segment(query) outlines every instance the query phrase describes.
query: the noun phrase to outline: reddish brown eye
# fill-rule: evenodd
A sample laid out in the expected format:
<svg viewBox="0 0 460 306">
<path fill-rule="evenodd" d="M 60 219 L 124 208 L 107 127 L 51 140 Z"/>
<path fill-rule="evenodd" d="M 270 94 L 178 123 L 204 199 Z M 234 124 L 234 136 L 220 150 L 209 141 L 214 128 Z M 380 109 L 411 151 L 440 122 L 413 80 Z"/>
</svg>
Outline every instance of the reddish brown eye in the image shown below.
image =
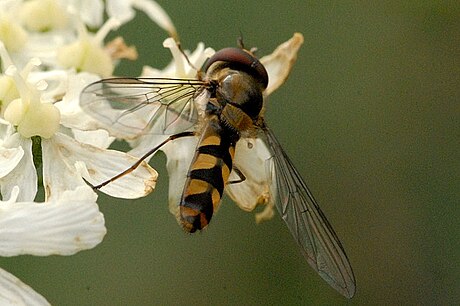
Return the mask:
<svg viewBox="0 0 460 306">
<path fill-rule="evenodd" d="M 260 62 L 259 60 L 243 50 L 238 48 L 225 48 L 218 51 L 210 58 L 208 60 L 203 68 L 204 71 L 207 71 L 210 66 L 215 62 L 220 61 L 227 62 L 230 66 L 234 65 L 238 67 L 251 73 L 255 77 L 260 80 L 265 89 L 268 84 L 268 74 L 264 66 Z"/>
</svg>

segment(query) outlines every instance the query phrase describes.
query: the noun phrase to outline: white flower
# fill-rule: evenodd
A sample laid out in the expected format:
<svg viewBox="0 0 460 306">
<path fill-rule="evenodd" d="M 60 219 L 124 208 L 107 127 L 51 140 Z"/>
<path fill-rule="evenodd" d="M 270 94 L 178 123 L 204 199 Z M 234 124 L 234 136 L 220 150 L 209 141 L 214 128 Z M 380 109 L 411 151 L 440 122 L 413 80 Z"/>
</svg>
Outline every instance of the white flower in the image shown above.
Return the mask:
<svg viewBox="0 0 460 306">
<path fill-rule="evenodd" d="M 15 52 L 21 50 L 27 42 L 28 35 L 26 31 L 18 21 L 17 18 L 12 18 L 14 17 L 3 13 L 11 9 L 11 8 L 3 6 L 0 6 L 2 13 L 0 13 L 0 41 L 3 41 L 8 51 Z"/>
<path fill-rule="evenodd" d="M 92 72 L 104 77 L 110 76 L 114 68 L 114 60 L 121 58 L 118 54 L 112 54 L 112 50 L 106 48 L 103 41 L 107 34 L 122 24 L 117 18 L 111 18 L 102 25 L 104 9 L 102 0 L 83 1 L 77 0 L 32 0 L 27 2 L 19 0 L 10 0 L 8 1 L 0 1 L 0 37 L 18 67 L 23 67 L 31 58 L 36 57 L 40 59 L 48 69 L 74 68 L 79 71 L 85 71 Z M 87 32 L 86 26 L 99 28 L 98 32 L 94 35 Z"/>
<path fill-rule="evenodd" d="M 19 18 L 26 28 L 32 31 L 39 32 L 45 32 L 47 31 L 65 28 L 70 21 L 69 15 L 57 0 L 31 0 L 23 3 L 19 14 Z"/>
<path fill-rule="evenodd" d="M 0 2 L 0 19 L 1 29 L 0 40 L 3 42 L 13 58 L 17 66 L 22 68 L 32 57 L 38 57 L 46 66 L 55 67 L 56 63 L 56 49 L 74 39 L 74 20 L 76 16 L 69 13 L 65 4 L 58 0 L 34 0 L 30 1 L 11 0 Z"/>
<path fill-rule="evenodd" d="M 83 25 L 80 26 L 79 39 L 67 45 L 61 47 L 58 51 L 57 56 L 57 60 L 60 65 L 65 68 L 74 68 L 78 71 L 84 71 L 96 74 L 105 77 L 111 76 L 114 69 L 114 65 L 109 53 L 104 49 L 103 40 L 110 30 L 117 28 L 120 24 L 116 19 L 109 19 L 99 30 L 95 35 L 88 33 Z"/>
<path fill-rule="evenodd" d="M 103 215 L 99 211 L 96 201 L 98 197 L 89 186 L 79 186 L 72 190 L 67 190 L 52 200 L 42 203 L 37 203 L 30 201 L 24 201 L 16 202 L 20 191 L 19 187 L 15 186 L 8 201 L 0 201 L 0 256 L 13 256 L 26 254 L 39 256 L 58 255 L 71 255 L 83 250 L 92 248 L 101 242 L 106 232 Z"/>
<path fill-rule="evenodd" d="M 106 233 L 103 216 L 100 212 L 96 203 L 97 195 L 87 186 L 78 187 L 74 190 L 62 193 L 60 197 L 46 203 L 22 202 L 16 202 L 19 192 L 19 188 L 15 186 L 8 201 L 0 201 L 0 256 L 15 256 L 25 254 L 41 256 L 56 255 L 71 255 L 83 250 L 91 249 L 101 242 Z M 0 304 L 19 302 L 30 304 L 47 305 L 46 300 L 13 276 L 0 269 Z"/>
<path fill-rule="evenodd" d="M 61 0 L 62 4 L 66 6 L 68 11 L 77 16 L 88 26 L 92 28 L 98 28 L 102 25 L 103 21 L 104 9 L 104 4 L 103 0 Z"/>
<path fill-rule="evenodd" d="M 0 2 L 0 53 L 2 72 L 0 76 L 0 189 L 2 201 L 0 199 L 0 256 L 15 256 L 25 254 L 40 256 L 57 255 L 70 255 L 94 247 L 101 242 L 106 232 L 103 215 L 99 211 L 96 201 L 98 196 L 86 182 L 96 185 L 131 167 L 138 159 L 125 153 L 107 149 L 114 139 L 104 130 L 89 131 L 79 130 L 82 126 L 89 129 L 96 127 L 96 123 L 80 109 L 78 101 L 81 89 L 90 83 L 112 74 L 118 58 L 136 58 L 135 49 L 126 47 L 120 38 L 105 46 L 104 41 L 107 34 L 129 18 L 116 19 L 119 11 L 111 10 L 108 21 L 103 24 L 104 4 L 102 0 L 10 0 Z M 144 162 L 129 174 L 102 188 L 103 192 L 116 197 L 134 198 L 143 196 L 153 191 L 158 173 Z M 50 305 L 45 299 L 12 275 L 0 268 L 0 304 Z M 147 10 L 150 17 L 171 33 L 176 31 L 165 14 L 156 4 L 140 0 L 130 1 L 129 7 Z M 38 189 L 39 175 L 42 179 L 45 200 L 42 204 L 34 202 Z M 86 30 L 86 25 L 99 28 L 95 36 Z"/>
<path fill-rule="evenodd" d="M 174 59 L 165 68 L 161 70 L 148 66 L 144 66 L 141 77 L 159 77 L 190 78 L 196 77 L 198 71 L 207 59 L 212 56 L 215 52 L 212 48 L 204 48 L 204 43 L 200 42 L 195 50 L 191 53 L 187 50 L 184 51 L 188 58 L 188 62 L 187 60 L 182 52 L 180 51 L 176 41 L 172 38 L 166 38 L 163 43 L 164 47 L 169 49 Z M 191 63 L 194 66 L 190 66 Z"/>
<path fill-rule="evenodd" d="M 82 176 L 88 181 L 95 185 L 129 168 L 137 159 L 124 153 L 93 146 L 72 139 L 72 131 L 60 125 L 60 111 L 55 105 L 43 100 L 40 89 L 46 85 L 40 82 L 38 88 L 27 81 L 29 71 L 19 72 L 12 64 L 5 50 L 0 43 L 0 52 L 4 64 L 8 65 L 7 76 L 13 80 L 19 96 L 7 104 L 4 111 L 5 119 L 2 123 L 4 132 L 0 144 L 0 151 L 8 152 L 3 163 L 6 167 L 0 171 L 3 175 L 0 179 L 0 184 L 2 195 L 8 198 L 14 185 L 18 185 L 21 190 L 19 200 L 32 201 L 37 191 L 37 177 L 33 159 L 32 144 L 35 139 L 35 155 L 41 156 L 43 164 L 43 180 L 47 202 L 67 190 L 73 190 L 78 186 L 86 186 Z M 133 198 L 143 196 L 151 192 L 154 187 L 157 173 L 145 163 L 129 175 L 100 190 L 113 196 Z M 66 82 L 68 78 L 64 75 L 65 79 L 60 81 Z M 35 60 L 31 66 L 38 64 Z M 62 89 L 66 86 L 57 86 Z"/>
</svg>

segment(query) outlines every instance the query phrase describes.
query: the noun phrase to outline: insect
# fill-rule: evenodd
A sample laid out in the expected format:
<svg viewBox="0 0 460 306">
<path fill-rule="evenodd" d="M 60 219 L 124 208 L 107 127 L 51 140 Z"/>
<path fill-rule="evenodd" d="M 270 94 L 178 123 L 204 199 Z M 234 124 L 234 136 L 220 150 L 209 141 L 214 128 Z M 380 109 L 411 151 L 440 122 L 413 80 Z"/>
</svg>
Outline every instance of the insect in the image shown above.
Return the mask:
<svg viewBox="0 0 460 306">
<path fill-rule="evenodd" d="M 355 291 L 355 280 L 351 266 L 340 241 L 309 189 L 265 121 L 262 112 L 264 105 L 264 91 L 268 83 L 268 75 L 266 69 L 252 53 L 242 48 L 225 48 L 215 53 L 202 68 L 206 75 L 191 79 L 155 78 L 118 78 L 104 79 L 87 86 L 81 94 L 81 107 L 90 115 L 107 125 L 115 125 L 127 135 L 139 135 L 148 129 L 150 133 L 158 134 L 163 140 L 139 160 L 144 159 L 166 143 L 182 137 L 200 137 L 189 169 L 179 205 L 180 222 L 186 231 L 193 232 L 206 228 L 220 202 L 226 185 L 242 183 L 246 178 L 244 172 L 233 164 L 236 144 L 246 138 L 262 139 L 271 152 L 271 174 L 276 182 L 271 193 L 277 195 L 276 206 L 308 262 L 326 282 L 347 298 L 351 298 Z M 99 188 L 133 170 L 137 165 L 94 188 Z M 231 171 L 237 174 L 239 180 L 229 181 Z"/>
</svg>

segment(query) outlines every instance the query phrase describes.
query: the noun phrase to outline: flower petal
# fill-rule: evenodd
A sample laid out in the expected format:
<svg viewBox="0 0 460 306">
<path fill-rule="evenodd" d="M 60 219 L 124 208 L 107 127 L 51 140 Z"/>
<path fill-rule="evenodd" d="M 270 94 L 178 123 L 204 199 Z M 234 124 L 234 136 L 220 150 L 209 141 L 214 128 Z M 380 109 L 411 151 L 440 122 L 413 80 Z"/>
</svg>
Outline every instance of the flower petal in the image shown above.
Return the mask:
<svg viewBox="0 0 460 306">
<path fill-rule="evenodd" d="M 108 132 L 105 130 L 94 130 L 86 131 L 74 129 L 73 131 L 74 137 L 77 141 L 95 146 L 104 149 L 108 148 L 115 139 L 115 137 L 110 136 Z"/>
<path fill-rule="evenodd" d="M 169 35 L 177 40 L 178 36 L 177 32 L 173 23 L 168 15 L 160 5 L 154 1 L 140 0 L 132 0 L 132 3 L 135 8 L 142 11 L 153 21 L 160 27 L 166 31 L 167 31 Z"/>
<path fill-rule="evenodd" d="M 215 50 L 211 48 L 204 48 L 204 43 L 200 42 L 192 53 L 188 50 L 184 50 L 184 53 L 188 55 L 188 59 L 193 66 L 191 67 L 181 51 L 178 48 L 177 42 L 171 38 L 167 38 L 163 44 L 166 48 L 169 48 L 173 56 L 173 60 L 162 70 L 154 68 L 150 66 L 144 66 L 141 75 L 143 77 L 165 77 L 194 78 L 198 74 L 196 69 L 200 69 L 208 58 L 210 58 L 215 52 Z M 179 71 L 183 71 L 180 74 Z"/>
<path fill-rule="evenodd" d="M 275 189 L 275 182 L 270 164 L 271 153 L 265 144 L 260 138 L 252 139 L 243 138 L 237 144 L 235 150 L 235 156 L 234 161 L 235 167 L 239 169 L 246 178 L 243 182 L 232 184 L 228 184 L 225 189 L 227 193 L 235 202 L 240 208 L 246 211 L 252 211 L 259 205 L 267 205 L 266 210 L 256 215 L 256 221 L 260 221 L 270 219 L 273 215 L 273 208 L 276 195 L 272 194 Z M 238 178 L 233 171 L 229 180 L 237 180 Z"/>
<path fill-rule="evenodd" d="M 23 138 L 22 136 L 16 133 L 6 139 L 3 145 L 6 148 L 15 148 L 24 152 L 21 160 L 12 171 L 0 179 L 0 187 L 3 198 L 9 198 L 12 190 L 14 186 L 19 186 L 21 191 L 18 198 L 19 201 L 33 201 L 37 192 L 37 175 L 35 167 L 33 163 L 32 148 L 32 143 L 30 139 Z"/>
<path fill-rule="evenodd" d="M 18 148 L 0 148 L 0 178 L 4 177 L 6 175 L 12 171 L 17 165 L 20 161 L 24 155 L 24 150 L 20 147 L 16 147 Z"/>
<path fill-rule="evenodd" d="M 169 211 L 178 218 L 178 209 L 190 165 L 192 161 L 198 141 L 198 137 L 185 137 L 171 141 L 163 146 L 161 150 L 167 155 L 167 167 L 169 178 Z"/>
<path fill-rule="evenodd" d="M 61 146 L 59 142 L 54 139 L 54 138 L 47 140 L 42 140 L 42 151 L 43 161 L 42 166 L 43 170 L 43 183 L 45 190 L 45 195 L 46 201 L 51 201 L 62 196 L 63 193 L 68 190 L 73 190 L 79 187 L 87 186 L 86 182 L 83 179 L 81 174 L 76 169 L 72 161 L 69 162 L 66 157 L 71 154 L 71 148 L 67 148 L 66 146 Z"/>
<path fill-rule="evenodd" d="M 90 27 L 100 27 L 103 22 L 103 18 L 104 10 L 103 12 L 104 5 L 102 0 L 88 0 L 80 1 L 71 1 L 71 5 L 74 12 L 77 13 L 84 23 Z"/>
<path fill-rule="evenodd" d="M 77 74 L 69 74 L 67 82 L 67 86 L 63 100 L 54 104 L 61 111 L 61 124 L 69 128 L 83 130 L 95 130 L 100 128 L 100 124 L 80 108 L 80 95 L 83 89 L 88 85 L 101 79 L 99 77 L 90 73 L 82 72 Z"/>
<path fill-rule="evenodd" d="M 89 186 L 83 186 L 71 191 L 66 191 L 56 200 L 44 203 L 24 202 L 13 203 L 9 202 L 0 203 L 0 256 L 12 256 L 27 254 L 40 256 L 57 255 L 71 255 L 83 250 L 92 248 L 101 242 L 106 232 L 104 224 L 104 218 L 96 203 L 97 196 Z"/>
<path fill-rule="evenodd" d="M 2 269 L 0 269 L 0 304 L 3 305 L 50 305 L 48 301 L 42 296 L 36 292 L 30 287 L 24 283 L 19 279 L 13 275 Z"/>
<path fill-rule="evenodd" d="M 136 163 L 139 159 L 125 153 L 113 150 L 107 150 L 81 143 L 61 133 L 57 133 L 50 141 L 47 151 L 48 154 L 56 159 L 61 159 L 66 166 L 65 173 L 74 173 L 74 175 L 83 175 L 84 179 L 93 185 L 97 185 L 119 174 Z M 144 196 L 148 194 L 154 189 L 157 177 L 157 172 L 149 166 L 146 162 L 142 162 L 134 171 L 116 180 L 101 188 L 101 191 L 115 197 L 124 198 L 136 198 Z M 59 192 L 70 188 L 59 182 L 64 177 L 58 172 L 64 169 L 55 169 L 53 164 L 45 165 L 44 161 L 44 178 L 45 190 L 51 192 L 47 196 L 52 196 L 53 192 Z M 82 170 L 81 166 L 83 162 L 85 170 Z M 84 173 L 79 173 L 79 169 Z M 45 145 L 43 149 L 45 152 Z"/>
<path fill-rule="evenodd" d="M 135 10 L 132 7 L 132 1 L 121 0 L 107 0 L 106 6 L 106 10 L 109 17 L 116 18 L 123 24 L 129 21 L 134 18 L 135 14 Z"/>
<path fill-rule="evenodd" d="M 273 53 L 267 56 L 262 57 L 260 61 L 265 67 L 268 73 L 269 77 L 269 83 L 264 95 L 269 95 L 279 87 L 285 82 L 297 58 L 297 53 L 304 40 L 302 33 L 294 33 L 293 37 L 289 40 L 280 45 L 275 49 Z"/>
<path fill-rule="evenodd" d="M 195 68 L 199 69 L 204 65 L 205 61 L 213 55 L 214 55 L 215 51 L 214 49 L 210 48 L 209 47 L 205 49 L 204 47 L 204 43 L 200 42 L 199 42 L 196 49 L 187 57 L 189 57 L 189 61 L 195 66 Z M 189 72 L 189 77 L 194 77 L 194 75 L 191 75 L 191 72 L 197 73 L 194 69 L 193 71 Z"/>
<path fill-rule="evenodd" d="M 135 139 L 127 141 L 132 148 L 134 148 L 127 152 L 132 156 L 141 157 L 146 154 L 154 148 L 159 145 L 166 140 L 170 136 L 166 135 L 157 135 L 152 133 L 148 133 L 150 134 L 141 135 Z M 145 159 L 148 162 L 156 152 Z"/>
</svg>

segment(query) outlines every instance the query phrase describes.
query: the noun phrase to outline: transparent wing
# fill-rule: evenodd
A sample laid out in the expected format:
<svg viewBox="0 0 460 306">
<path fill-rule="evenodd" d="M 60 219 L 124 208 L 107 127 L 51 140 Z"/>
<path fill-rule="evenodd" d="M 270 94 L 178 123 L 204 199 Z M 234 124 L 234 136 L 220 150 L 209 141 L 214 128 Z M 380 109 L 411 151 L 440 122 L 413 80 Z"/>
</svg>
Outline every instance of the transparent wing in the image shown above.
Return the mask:
<svg viewBox="0 0 460 306">
<path fill-rule="evenodd" d="M 178 133 L 189 129 L 196 123 L 198 115 L 196 106 L 194 102 L 199 96 L 206 95 L 205 84 L 202 80 L 190 79 L 148 78 L 112 78 L 98 81 L 87 86 L 82 92 L 80 98 L 80 106 L 86 113 L 96 120 L 98 127 L 108 130 L 111 134 L 120 138 L 131 139 L 143 134 L 149 133 L 167 135 Z"/>
<path fill-rule="evenodd" d="M 264 128 L 267 143 L 273 152 L 271 160 L 271 173 L 275 173 L 276 189 L 272 193 L 277 195 L 276 205 L 278 210 L 301 249 L 308 262 L 326 282 L 347 298 L 353 297 L 355 290 L 355 279 L 351 266 L 337 235 L 323 213 L 300 175 L 269 128 Z"/>
</svg>

